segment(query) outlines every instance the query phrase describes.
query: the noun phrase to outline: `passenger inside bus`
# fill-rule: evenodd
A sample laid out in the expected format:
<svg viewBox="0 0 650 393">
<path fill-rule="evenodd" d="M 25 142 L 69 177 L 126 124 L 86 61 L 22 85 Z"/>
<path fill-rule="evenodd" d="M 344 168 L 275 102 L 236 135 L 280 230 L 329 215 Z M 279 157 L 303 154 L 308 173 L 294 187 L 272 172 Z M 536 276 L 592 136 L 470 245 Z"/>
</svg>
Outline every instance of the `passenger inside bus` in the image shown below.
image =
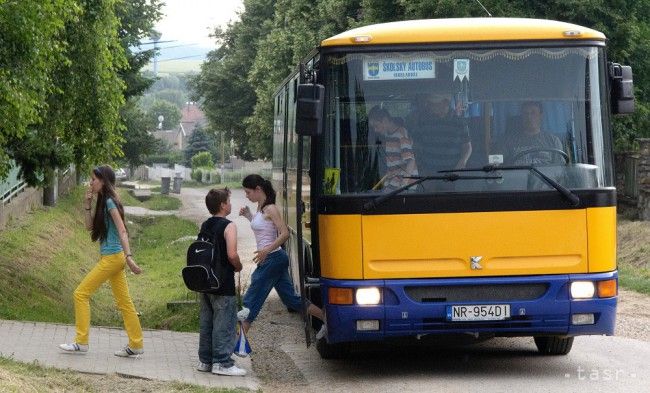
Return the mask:
<svg viewBox="0 0 650 393">
<path fill-rule="evenodd" d="M 451 107 L 450 93 L 436 92 L 431 94 L 417 95 L 414 105 L 414 110 L 407 118 L 406 123 L 414 143 L 414 149 L 416 160 L 420 173 L 425 176 L 430 175 L 435 175 L 439 170 L 460 169 L 465 167 L 472 152 L 472 146 L 466 121 L 457 114 Z"/>
<path fill-rule="evenodd" d="M 520 123 L 515 130 L 507 131 L 501 140 L 495 145 L 494 153 L 503 155 L 504 163 L 514 165 L 549 164 L 560 164 L 568 162 L 568 155 L 564 152 L 562 143 L 559 138 L 552 133 L 548 132 L 542 131 L 542 122 L 543 110 L 542 103 L 537 101 L 527 101 L 522 104 L 520 110 Z"/>
<path fill-rule="evenodd" d="M 391 117 L 387 110 L 382 108 L 379 105 L 372 108 L 368 113 L 368 122 L 370 129 L 374 132 L 377 139 L 377 144 L 381 146 L 380 150 L 384 156 L 384 163 L 380 165 L 380 170 L 381 180 L 376 184 L 375 188 L 382 188 L 385 190 L 392 190 L 406 185 L 414 181 L 407 176 L 418 176 L 418 170 L 413 150 L 413 143 L 405 127 L 402 120 Z"/>
</svg>

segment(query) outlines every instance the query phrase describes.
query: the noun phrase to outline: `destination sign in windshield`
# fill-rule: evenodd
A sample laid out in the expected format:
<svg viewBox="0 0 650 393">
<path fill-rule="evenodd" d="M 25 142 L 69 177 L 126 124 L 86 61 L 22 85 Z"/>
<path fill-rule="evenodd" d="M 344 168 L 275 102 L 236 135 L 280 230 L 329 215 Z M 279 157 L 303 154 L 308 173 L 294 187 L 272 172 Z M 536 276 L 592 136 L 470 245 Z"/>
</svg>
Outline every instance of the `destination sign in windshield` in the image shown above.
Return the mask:
<svg viewBox="0 0 650 393">
<path fill-rule="evenodd" d="M 415 79 L 435 78 L 435 63 L 433 59 L 429 58 L 403 58 L 370 58 L 364 59 L 364 80 L 392 80 Z"/>
</svg>

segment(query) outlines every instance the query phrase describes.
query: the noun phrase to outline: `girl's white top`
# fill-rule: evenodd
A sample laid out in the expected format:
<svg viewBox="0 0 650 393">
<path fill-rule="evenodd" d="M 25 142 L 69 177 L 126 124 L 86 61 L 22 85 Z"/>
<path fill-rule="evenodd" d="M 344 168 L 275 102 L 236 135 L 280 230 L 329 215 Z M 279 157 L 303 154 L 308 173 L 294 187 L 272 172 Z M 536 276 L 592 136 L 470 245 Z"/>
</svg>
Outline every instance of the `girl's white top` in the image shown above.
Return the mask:
<svg viewBox="0 0 650 393">
<path fill-rule="evenodd" d="M 258 211 L 253 217 L 251 221 L 251 227 L 255 235 L 257 246 L 257 250 L 261 250 L 270 245 L 278 238 L 278 231 L 272 220 L 265 218 L 263 211 Z M 277 251 L 281 248 L 279 247 L 269 252 Z"/>
</svg>

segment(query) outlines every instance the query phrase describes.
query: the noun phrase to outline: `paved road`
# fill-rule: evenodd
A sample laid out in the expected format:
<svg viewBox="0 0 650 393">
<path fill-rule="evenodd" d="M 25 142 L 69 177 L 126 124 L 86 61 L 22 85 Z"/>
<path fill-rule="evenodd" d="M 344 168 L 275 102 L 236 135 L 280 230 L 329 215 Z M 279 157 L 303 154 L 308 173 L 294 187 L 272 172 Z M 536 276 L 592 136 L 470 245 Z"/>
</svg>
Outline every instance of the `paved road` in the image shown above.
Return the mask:
<svg viewBox="0 0 650 393">
<path fill-rule="evenodd" d="M 300 370 L 304 378 L 304 389 L 311 392 L 434 392 L 607 392 L 650 392 L 650 343 L 619 337 L 580 337 L 575 340 L 571 353 L 566 356 L 539 356 L 531 339 L 519 338 L 501 338 L 470 346 L 458 346 L 447 349 L 425 344 L 417 344 L 385 346 L 380 349 L 362 348 L 348 360 L 322 361 L 315 350 L 307 350 L 300 344 L 282 346 Z"/>
</svg>

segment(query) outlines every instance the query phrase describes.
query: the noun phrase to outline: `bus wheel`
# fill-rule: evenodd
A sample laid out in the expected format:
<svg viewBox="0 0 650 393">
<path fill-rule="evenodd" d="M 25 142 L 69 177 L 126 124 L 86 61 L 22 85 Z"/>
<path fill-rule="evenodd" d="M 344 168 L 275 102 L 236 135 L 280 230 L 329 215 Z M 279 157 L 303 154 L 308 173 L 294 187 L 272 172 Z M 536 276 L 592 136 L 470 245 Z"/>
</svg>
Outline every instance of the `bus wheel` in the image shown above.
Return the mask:
<svg viewBox="0 0 650 393">
<path fill-rule="evenodd" d="M 542 336 L 537 336 L 533 338 L 540 353 L 544 355 L 565 355 L 569 353 L 572 347 L 574 337 L 570 337 Z"/>
<path fill-rule="evenodd" d="M 317 340 L 316 347 L 322 359 L 341 359 L 345 358 L 349 355 L 350 351 L 350 343 L 341 343 L 329 344 L 325 338 Z"/>
</svg>

